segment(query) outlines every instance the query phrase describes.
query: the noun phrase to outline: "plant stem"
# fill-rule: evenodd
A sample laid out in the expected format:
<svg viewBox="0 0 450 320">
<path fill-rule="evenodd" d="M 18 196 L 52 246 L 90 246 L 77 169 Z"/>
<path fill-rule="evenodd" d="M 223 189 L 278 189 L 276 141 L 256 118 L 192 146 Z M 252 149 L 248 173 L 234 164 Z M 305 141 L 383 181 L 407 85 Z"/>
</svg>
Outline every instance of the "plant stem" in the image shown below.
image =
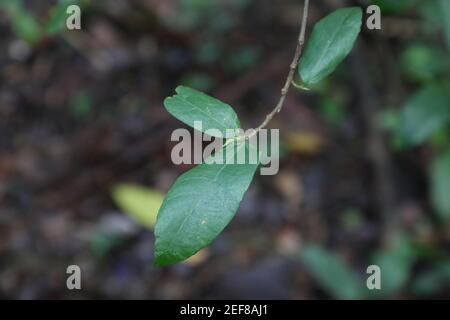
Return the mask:
<svg viewBox="0 0 450 320">
<path fill-rule="evenodd" d="M 292 63 L 291 63 L 289 72 L 285 83 L 281 91 L 281 95 L 279 100 L 272 112 L 267 115 L 264 121 L 256 130 L 256 132 L 266 127 L 275 115 L 280 112 L 283 106 L 288 93 L 295 74 L 296 69 L 299 63 L 300 58 L 303 50 L 305 39 L 305 35 L 308 17 L 309 5 L 309 0 L 304 0 L 303 16 L 301 24 L 301 28 L 295 53 Z"/>
</svg>

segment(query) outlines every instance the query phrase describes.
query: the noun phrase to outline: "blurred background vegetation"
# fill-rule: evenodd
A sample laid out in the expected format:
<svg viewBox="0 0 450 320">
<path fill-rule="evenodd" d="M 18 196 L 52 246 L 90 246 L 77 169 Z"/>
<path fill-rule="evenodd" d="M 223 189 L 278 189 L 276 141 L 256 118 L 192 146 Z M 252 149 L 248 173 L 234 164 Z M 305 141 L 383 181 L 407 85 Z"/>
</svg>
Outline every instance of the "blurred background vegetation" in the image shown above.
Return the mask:
<svg viewBox="0 0 450 320">
<path fill-rule="evenodd" d="M 314 22 L 340 6 L 378 4 L 382 10 L 382 30 L 364 30 L 353 53 L 332 77 L 311 92 L 291 91 L 281 114 L 271 124 L 281 130 L 282 154 L 280 174 L 273 177 L 257 176 L 232 223 L 212 245 L 182 264 L 160 269 L 153 267 L 153 227 L 156 213 L 164 195 L 177 176 L 190 166 L 174 166 L 170 160 L 170 133 L 180 125 L 164 111 L 162 102 L 179 83 L 203 90 L 234 106 L 247 129 L 259 124 L 276 102 L 295 47 L 302 6 L 302 0 L 156 0 L 52 1 L 0 0 L 0 297 L 24 299 L 47 298 L 115 298 L 136 299 L 231 298 L 319 299 L 328 298 L 450 298 L 450 0 L 312 0 L 309 33 Z M 75 3 L 82 7 L 82 31 L 65 31 L 66 6 Z M 66 267 L 75 263 L 82 268 L 82 291 L 73 292 L 65 289 Z M 382 267 L 382 291 L 366 290 L 366 269 L 372 263 Z"/>
</svg>

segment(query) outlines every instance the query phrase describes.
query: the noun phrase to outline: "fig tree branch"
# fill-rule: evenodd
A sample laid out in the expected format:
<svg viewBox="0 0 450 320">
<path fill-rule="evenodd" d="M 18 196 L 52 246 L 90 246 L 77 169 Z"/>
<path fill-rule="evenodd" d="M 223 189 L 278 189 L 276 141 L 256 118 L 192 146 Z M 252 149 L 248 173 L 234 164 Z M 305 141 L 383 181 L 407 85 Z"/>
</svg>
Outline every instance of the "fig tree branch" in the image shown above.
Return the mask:
<svg viewBox="0 0 450 320">
<path fill-rule="evenodd" d="M 295 54 L 292 62 L 290 68 L 286 81 L 281 91 L 281 95 L 278 102 L 273 110 L 268 114 L 263 122 L 255 131 L 265 128 L 275 115 L 280 112 L 283 106 L 291 85 L 293 81 L 296 70 L 303 50 L 305 39 L 306 28 L 307 24 L 309 7 L 309 0 L 304 1 L 303 15 L 301 25 L 300 33 L 298 38 L 298 42 L 295 50 Z"/>
</svg>

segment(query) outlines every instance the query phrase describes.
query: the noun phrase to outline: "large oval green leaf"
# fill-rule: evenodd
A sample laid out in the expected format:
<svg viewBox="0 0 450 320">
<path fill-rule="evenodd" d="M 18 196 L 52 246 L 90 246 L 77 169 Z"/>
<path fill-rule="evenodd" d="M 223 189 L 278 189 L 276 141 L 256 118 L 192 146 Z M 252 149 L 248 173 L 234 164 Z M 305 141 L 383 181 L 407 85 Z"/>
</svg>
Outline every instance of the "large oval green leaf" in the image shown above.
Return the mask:
<svg viewBox="0 0 450 320">
<path fill-rule="evenodd" d="M 195 128 L 194 122 L 201 121 L 202 125 L 201 131 L 205 132 L 207 130 L 214 129 L 218 130 L 221 134 L 211 134 L 212 136 L 229 138 L 235 134 L 226 134 L 226 129 L 238 129 L 240 125 L 238 118 L 232 107 L 218 100 L 192 88 L 181 86 L 176 88 L 177 94 L 171 97 L 166 98 L 164 104 L 169 113 L 170 113 L 176 118 L 188 125 Z"/>
<path fill-rule="evenodd" d="M 358 299 L 362 297 L 362 288 L 351 267 L 339 256 L 322 248 L 312 244 L 304 246 L 300 254 L 303 263 L 308 270 L 317 281 L 329 294 L 338 299 Z"/>
<path fill-rule="evenodd" d="M 333 72 L 351 51 L 360 31 L 362 22 L 362 10 L 357 7 L 350 7 L 337 10 L 321 20 L 315 26 L 299 65 L 299 73 L 304 85 L 307 87 L 319 82 Z"/>
<path fill-rule="evenodd" d="M 430 85 L 420 90 L 410 98 L 402 109 L 400 115 L 398 132 L 401 140 L 410 145 L 417 145 L 425 142 L 428 138 L 447 124 L 450 118 L 450 97 L 447 88 L 435 85 Z"/>
<path fill-rule="evenodd" d="M 227 155 L 228 160 L 221 164 L 209 164 L 205 163 L 198 166 L 179 177 L 169 191 L 159 211 L 155 228 L 155 264 L 159 266 L 175 263 L 191 256 L 212 242 L 228 224 L 235 214 L 243 197 L 251 182 L 258 165 L 257 163 L 251 164 L 249 160 L 244 164 L 231 164 Z M 246 154 L 251 148 L 248 144 L 241 141 L 235 145 L 230 143 L 213 157 L 222 157 L 230 147 L 241 151 L 245 149 Z"/>
<path fill-rule="evenodd" d="M 379 266 L 381 270 L 381 290 L 375 290 L 370 292 L 372 297 L 391 297 L 399 292 L 405 285 L 408 281 L 411 275 L 412 268 L 417 258 L 415 249 L 411 240 L 406 234 L 400 232 L 391 239 L 389 245 L 375 253 L 373 264 Z"/>
</svg>

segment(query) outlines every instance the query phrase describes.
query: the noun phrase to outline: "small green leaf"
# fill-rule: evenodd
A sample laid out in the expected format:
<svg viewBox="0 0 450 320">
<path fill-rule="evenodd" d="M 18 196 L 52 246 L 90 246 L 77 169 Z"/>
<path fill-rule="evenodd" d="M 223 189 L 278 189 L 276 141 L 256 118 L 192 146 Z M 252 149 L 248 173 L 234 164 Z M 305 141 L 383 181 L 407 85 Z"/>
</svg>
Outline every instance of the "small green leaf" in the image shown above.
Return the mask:
<svg viewBox="0 0 450 320">
<path fill-rule="evenodd" d="M 433 206 L 441 218 L 449 220 L 450 218 L 450 152 L 448 152 L 435 159 L 432 165 L 431 172 L 431 197 Z"/>
<path fill-rule="evenodd" d="M 70 0 L 62 0 L 51 9 L 49 17 L 46 23 L 44 28 L 47 35 L 54 35 L 60 32 L 65 27 L 68 16 L 67 11 L 67 7 L 72 4 L 77 4 L 78 1 Z"/>
<path fill-rule="evenodd" d="M 148 229 L 153 230 L 155 224 L 158 211 L 163 201 L 164 197 L 160 192 L 147 188 L 135 185 L 122 184 L 114 187 L 112 192 L 112 196 L 117 205 L 126 213 L 137 222 Z"/>
<path fill-rule="evenodd" d="M 217 134 L 212 136 L 229 138 L 235 135 L 227 134 L 226 129 L 240 129 L 240 124 L 238 118 L 232 107 L 214 98 L 194 89 L 182 86 L 176 88 L 177 95 L 167 98 L 164 102 L 166 109 L 176 118 L 188 125 L 194 128 L 194 122 L 198 121 L 202 122 L 202 131 L 204 132 L 210 129 L 216 129 L 220 131 L 221 135 Z"/>
<path fill-rule="evenodd" d="M 332 13 L 317 23 L 313 30 L 299 65 L 299 74 L 303 82 L 306 86 L 310 86 L 320 81 L 332 73 L 351 51 L 353 47 L 361 28 L 362 20 L 362 9 L 355 7 L 349 7 L 340 9 Z"/>
<path fill-rule="evenodd" d="M 11 22 L 14 31 L 18 37 L 32 44 L 36 43 L 40 40 L 42 33 L 41 27 L 37 20 L 27 10 L 24 6 L 22 2 L 17 0 L 17 1 L 0 2 L 0 8 L 5 10 L 7 13 Z"/>
<path fill-rule="evenodd" d="M 379 266 L 381 270 L 381 290 L 376 292 L 372 292 L 373 295 L 389 296 L 398 292 L 407 282 L 410 276 L 412 266 L 416 258 L 416 253 L 409 237 L 402 233 L 393 239 L 388 248 L 377 252 L 374 258 L 374 264 Z"/>
<path fill-rule="evenodd" d="M 319 111 L 324 120 L 333 125 L 338 125 L 344 122 L 346 114 L 346 110 L 345 105 L 340 97 L 335 97 L 328 95 L 324 95 L 319 102 Z"/>
<path fill-rule="evenodd" d="M 362 297 L 362 288 L 358 280 L 348 264 L 338 256 L 319 247 L 314 245 L 306 245 L 301 252 L 301 258 L 305 266 L 323 288 L 332 296 L 339 299 L 358 299 Z"/>
<path fill-rule="evenodd" d="M 419 0 L 372 0 L 372 4 L 378 5 L 383 13 L 400 13 L 409 9 Z"/>
<path fill-rule="evenodd" d="M 415 44 L 408 47 L 401 55 L 401 65 L 403 70 L 412 78 L 422 81 L 427 81 L 431 80 L 437 76 L 444 74 L 449 71 L 450 66 L 450 62 L 448 58 L 448 54 L 445 50 L 432 46 L 424 44 Z"/>
<path fill-rule="evenodd" d="M 450 97 L 448 91 L 443 87 L 431 85 L 422 89 L 411 98 L 402 109 L 399 121 L 398 133 L 401 139 L 410 145 L 418 145 L 424 142 L 433 134 L 447 124 L 450 118 Z"/>
<path fill-rule="evenodd" d="M 244 195 L 252 180 L 258 164 L 251 164 L 249 160 L 244 164 L 231 164 L 227 149 L 232 148 L 240 152 L 244 149 L 247 154 L 250 150 L 254 151 L 253 147 L 242 140 L 237 143 L 229 143 L 210 159 L 226 156 L 228 161 L 223 164 L 209 164 L 205 163 L 198 166 L 179 177 L 169 191 L 158 214 L 155 230 L 156 241 L 155 246 L 155 264 L 159 266 L 176 263 L 191 256 L 212 242 L 222 231 L 234 216 Z M 237 153 L 231 152 L 232 157 Z"/>
</svg>

